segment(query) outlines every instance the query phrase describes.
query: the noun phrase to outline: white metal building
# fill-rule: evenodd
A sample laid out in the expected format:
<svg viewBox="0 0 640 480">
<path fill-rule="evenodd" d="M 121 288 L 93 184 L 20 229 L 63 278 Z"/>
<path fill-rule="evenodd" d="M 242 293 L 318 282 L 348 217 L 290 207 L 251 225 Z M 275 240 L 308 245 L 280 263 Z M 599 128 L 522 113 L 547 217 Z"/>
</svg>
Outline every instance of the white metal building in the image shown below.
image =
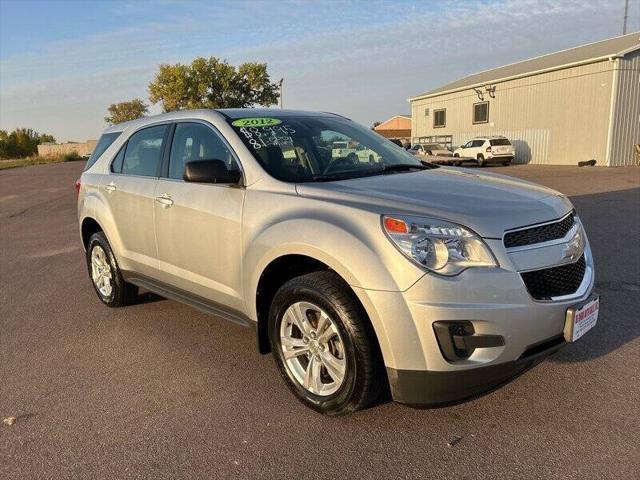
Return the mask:
<svg viewBox="0 0 640 480">
<path fill-rule="evenodd" d="M 595 159 L 598 165 L 620 166 L 638 164 L 637 144 L 640 144 L 640 32 L 573 48 L 474 74 L 409 99 L 412 107 L 412 142 L 419 142 L 420 138 L 438 135 L 453 135 L 453 145 L 460 145 L 477 136 L 484 135 L 503 135 L 511 139 L 516 148 L 516 163 L 575 165 L 579 161 Z"/>
</svg>

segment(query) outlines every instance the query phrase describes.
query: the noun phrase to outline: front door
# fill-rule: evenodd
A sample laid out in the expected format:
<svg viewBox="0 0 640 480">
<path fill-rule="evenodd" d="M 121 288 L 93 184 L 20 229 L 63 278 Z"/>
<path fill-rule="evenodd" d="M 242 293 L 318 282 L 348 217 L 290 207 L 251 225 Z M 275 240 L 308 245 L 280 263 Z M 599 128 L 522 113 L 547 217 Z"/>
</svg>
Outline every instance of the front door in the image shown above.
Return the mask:
<svg viewBox="0 0 640 480">
<path fill-rule="evenodd" d="M 155 219 L 159 264 L 163 281 L 183 290 L 239 311 L 245 310 L 241 292 L 241 260 L 242 256 L 241 223 L 245 190 L 238 186 L 193 183 L 182 181 L 184 166 L 187 161 L 210 160 L 216 159 L 224 161 L 229 169 L 239 169 L 238 163 L 230 147 L 210 125 L 198 122 L 183 122 L 176 125 L 170 152 L 168 174 L 159 180 L 156 188 Z"/>
</svg>

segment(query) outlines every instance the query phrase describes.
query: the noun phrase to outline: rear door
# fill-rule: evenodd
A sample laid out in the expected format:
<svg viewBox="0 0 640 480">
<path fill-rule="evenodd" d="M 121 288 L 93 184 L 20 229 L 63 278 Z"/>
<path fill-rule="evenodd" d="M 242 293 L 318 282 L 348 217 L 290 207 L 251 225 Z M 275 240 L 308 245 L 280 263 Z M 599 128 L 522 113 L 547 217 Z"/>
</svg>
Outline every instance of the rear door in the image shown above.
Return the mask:
<svg viewBox="0 0 640 480">
<path fill-rule="evenodd" d="M 218 132 L 210 124 L 194 121 L 185 121 L 176 124 L 171 145 L 168 164 L 156 188 L 155 219 L 159 263 L 163 281 L 175 287 L 239 311 L 245 311 L 241 293 L 241 268 L 242 264 L 241 229 L 242 211 L 245 193 L 244 188 L 237 185 L 187 183 L 182 179 L 185 162 L 216 159 L 224 161 L 229 169 L 239 170 L 239 164 L 231 148 Z"/>
<path fill-rule="evenodd" d="M 144 128 L 133 134 L 115 157 L 110 167 L 112 172 L 102 187 L 110 205 L 119 237 L 118 254 L 122 269 L 135 271 L 148 276 L 157 277 L 158 266 L 154 227 L 154 197 L 160 171 L 169 125 L 165 124 Z"/>
</svg>

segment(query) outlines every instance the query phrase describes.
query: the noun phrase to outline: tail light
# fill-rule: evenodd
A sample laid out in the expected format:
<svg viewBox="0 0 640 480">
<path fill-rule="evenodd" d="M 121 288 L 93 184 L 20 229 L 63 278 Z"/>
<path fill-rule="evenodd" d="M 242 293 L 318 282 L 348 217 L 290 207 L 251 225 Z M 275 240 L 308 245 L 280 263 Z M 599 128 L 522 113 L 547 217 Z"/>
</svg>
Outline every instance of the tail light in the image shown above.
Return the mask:
<svg viewBox="0 0 640 480">
<path fill-rule="evenodd" d="M 76 195 L 78 196 L 80 191 L 81 185 L 81 180 L 82 179 L 78 178 L 75 183 L 75 187 Z"/>
<path fill-rule="evenodd" d="M 492 148 L 491 150 L 491 146 L 490 146 L 486 148 L 486 152 L 491 152 Z"/>
</svg>

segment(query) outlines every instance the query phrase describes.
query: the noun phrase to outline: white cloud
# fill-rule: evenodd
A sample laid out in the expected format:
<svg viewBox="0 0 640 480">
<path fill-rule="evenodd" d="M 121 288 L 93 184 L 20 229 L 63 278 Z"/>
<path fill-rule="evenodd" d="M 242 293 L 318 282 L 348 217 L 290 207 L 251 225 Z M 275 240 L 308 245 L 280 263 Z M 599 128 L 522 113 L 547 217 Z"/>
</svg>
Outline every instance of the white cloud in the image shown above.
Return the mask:
<svg viewBox="0 0 640 480">
<path fill-rule="evenodd" d="M 373 3 L 368 11 L 341 13 L 341 3 L 309 4 L 302 2 L 269 3 L 271 8 L 264 10 L 265 3 L 234 3 L 189 9 L 180 17 L 70 41 L 57 42 L 21 58 L 7 59 L 0 63 L 0 128 L 27 126 L 52 133 L 62 139 L 96 138 L 102 127 L 107 104 L 135 97 L 147 97 L 146 87 L 160 62 L 187 62 L 197 55 L 213 55 L 227 58 L 235 63 L 251 60 L 267 61 L 273 78 L 285 77 L 285 107 L 335 111 L 367 124 L 409 110 L 406 98 L 467 74 L 541 54 L 620 34 L 622 19 L 621 1 L 605 0 L 599 2 L 528 0 L 495 0 L 404 5 Z M 630 29 L 640 29 L 639 13 L 631 12 Z M 133 4 L 122 15 L 135 15 L 140 4 Z"/>
</svg>

